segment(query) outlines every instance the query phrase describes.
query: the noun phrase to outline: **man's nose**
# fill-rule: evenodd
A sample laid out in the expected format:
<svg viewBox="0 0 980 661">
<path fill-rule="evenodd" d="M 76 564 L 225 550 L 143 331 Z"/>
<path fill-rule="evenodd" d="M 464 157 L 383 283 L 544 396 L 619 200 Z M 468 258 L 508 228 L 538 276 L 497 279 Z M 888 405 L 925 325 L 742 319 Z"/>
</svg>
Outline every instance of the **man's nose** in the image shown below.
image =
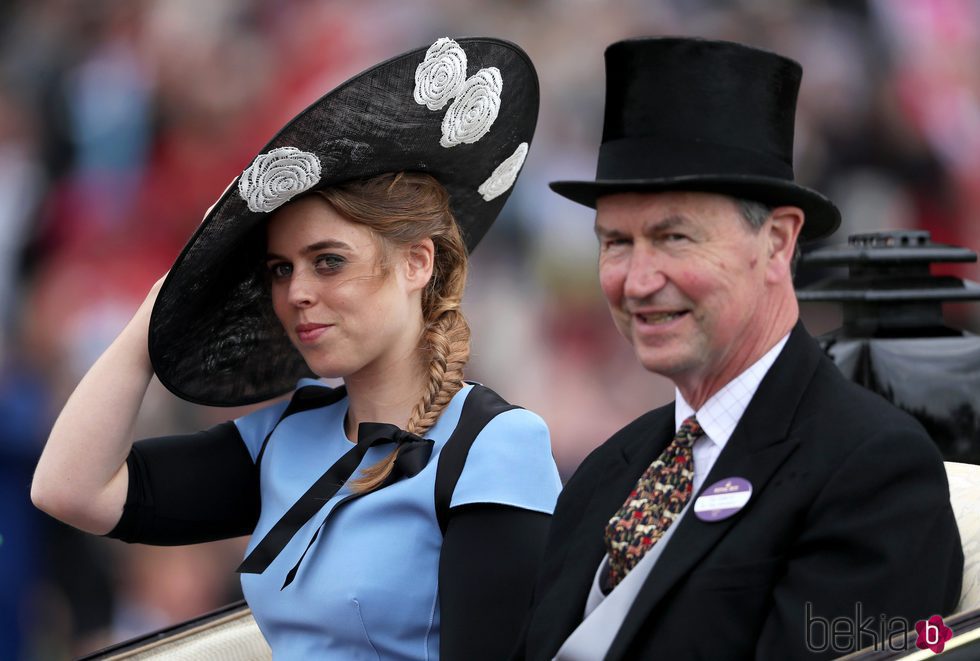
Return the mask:
<svg viewBox="0 0 980 661">
<path fill-rule="evenodd" d="M 654 248 L 641 245 L 634 246 L 625 279 L 623 292 L 626 297 L 633 299 L 645 298 L 657 292 L 665 286 L 667 280 L 663 270 L 663 259 Z"/>
</svg>

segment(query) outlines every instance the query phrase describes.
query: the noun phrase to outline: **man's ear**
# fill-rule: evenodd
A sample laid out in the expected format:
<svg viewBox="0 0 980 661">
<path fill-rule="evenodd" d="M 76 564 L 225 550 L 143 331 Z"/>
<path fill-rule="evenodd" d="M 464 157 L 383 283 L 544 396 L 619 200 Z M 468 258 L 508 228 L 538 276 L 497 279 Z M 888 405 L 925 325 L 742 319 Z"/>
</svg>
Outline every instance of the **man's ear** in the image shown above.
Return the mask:
<svg viewBox="0 0 980 661">
<path fill-rule="evenodd" d="M 786 278 L 792 278 L 791 269 L 793 257 L 804 221 L 804 213 L 800 208 L 792 206 L 775 207 L 764 227 L 768 241 L 768 256 L 766 278 L 767 282 L 778 282 Z"/>
<path fill-rule="evenodd" d="M 434 264 L 434 244 L 431 238 L 426 238 L 405 250 L 405 276 L 410 291 L 423 290 L 428 283 L 432 275 Z"/>
</svg>

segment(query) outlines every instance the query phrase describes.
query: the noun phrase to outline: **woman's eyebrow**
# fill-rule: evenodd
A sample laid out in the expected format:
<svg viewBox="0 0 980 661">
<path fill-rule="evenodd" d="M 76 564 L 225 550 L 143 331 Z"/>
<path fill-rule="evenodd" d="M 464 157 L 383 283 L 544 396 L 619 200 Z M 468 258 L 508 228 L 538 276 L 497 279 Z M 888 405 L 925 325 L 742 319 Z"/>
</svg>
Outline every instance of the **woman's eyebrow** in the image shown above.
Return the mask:
<svg viewBox="0 0 980 661">
<path fill-rule="evenodd" d="M 308 245 L 301 250 L 301 253 L 306 254 L 326 249 L 339 249 L 354 250 L 349 244 L 339 240 L 324 240 Z"/>
<path fill-rule="evenodd" d="M 339 249 L 354 250 L 351 246 L 343 241 L 335 240 L 324 240 L 306 246 L 299 251 L 303 255 L 327 249 Z M 271 251 L 266 253 L 266 259 L 284 259 L 286 258 Z"/>
</svg>

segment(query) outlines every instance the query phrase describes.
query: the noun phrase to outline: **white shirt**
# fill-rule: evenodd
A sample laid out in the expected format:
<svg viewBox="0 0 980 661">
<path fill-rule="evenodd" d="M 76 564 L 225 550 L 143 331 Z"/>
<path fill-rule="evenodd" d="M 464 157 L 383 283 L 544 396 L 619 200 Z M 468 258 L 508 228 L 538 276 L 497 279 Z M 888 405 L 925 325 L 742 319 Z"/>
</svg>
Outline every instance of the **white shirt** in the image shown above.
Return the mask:
<svg viewBox="0 0 980 661">
<path fill-rule="evenodd" d="M 603 658 L 648 576 L 695 498 L 690 498 L 674 522 L 659 540 L 608 595 L 604 595 L 600 587 L 600 578 L 606 567 L 608 555 L 604 557 L 596 571 L 584 613 L 584 619 L 562 646 L 555 657 L 555 661 L 592 661 Z M 696 440 L 692 449 L 694 464 L 693 493 L 697 494 L 732 434 L 764 377 L 786 344 L 788 333 L 765 354 L 716 393 L 696 412 L 685 400 L 680 391 L 675 389 L 675 432 L 689 416 L 695 415 L 705 434 Z"/>
</svg>

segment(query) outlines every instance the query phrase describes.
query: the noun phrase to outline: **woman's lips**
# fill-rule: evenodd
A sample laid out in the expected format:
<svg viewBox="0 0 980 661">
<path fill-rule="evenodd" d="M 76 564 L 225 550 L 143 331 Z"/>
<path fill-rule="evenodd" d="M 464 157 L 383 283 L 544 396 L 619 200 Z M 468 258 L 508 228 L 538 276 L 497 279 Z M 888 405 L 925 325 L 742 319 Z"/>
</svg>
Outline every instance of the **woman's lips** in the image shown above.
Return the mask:
<svg viewBox="0 0 980 661">
<path fill-rule="evenodd" d="M 316 341 L 332 325 L 328 324 L 304 323 L 296 326 L 295 330 L 298 340 L 305 345 Z"/>
</svg>

